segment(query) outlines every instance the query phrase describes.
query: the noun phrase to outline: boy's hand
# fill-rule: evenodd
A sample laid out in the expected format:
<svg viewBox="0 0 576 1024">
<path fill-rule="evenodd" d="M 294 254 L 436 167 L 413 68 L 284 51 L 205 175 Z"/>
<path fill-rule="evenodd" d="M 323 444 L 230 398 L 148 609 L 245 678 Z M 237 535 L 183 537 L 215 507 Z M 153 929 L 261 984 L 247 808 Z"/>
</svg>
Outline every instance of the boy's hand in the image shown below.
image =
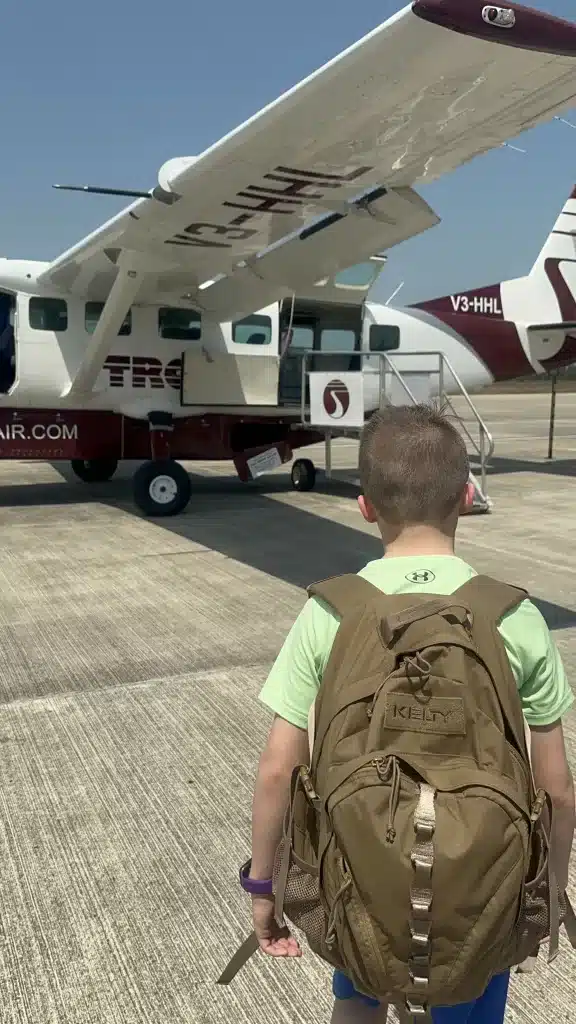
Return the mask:
<svg viewBox="0 0 576 1024">
<path fill-rule="evenodd" d="M 266 896 L 252 896 L 253 926 L 262 952 L 275 957 L 292 957 L 301 956 L 301 949 L 297 941 L 291 934 L 287 927 L 279 927 L 274 917 L 274 898 Z"/>
</svg>

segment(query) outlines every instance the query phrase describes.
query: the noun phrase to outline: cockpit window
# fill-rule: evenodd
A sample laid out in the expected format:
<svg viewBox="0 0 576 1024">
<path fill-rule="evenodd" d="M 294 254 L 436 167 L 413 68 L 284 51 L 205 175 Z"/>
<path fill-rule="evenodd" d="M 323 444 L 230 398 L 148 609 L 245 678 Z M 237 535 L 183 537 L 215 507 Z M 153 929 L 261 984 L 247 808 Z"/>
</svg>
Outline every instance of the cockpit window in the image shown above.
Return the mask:
<svg viewBox="0 0 576 1024">
<path fill-rule="evenodd" d="M 29 321 L 31 329 L 43 331 L 62 332 L 67 331 L 68 321 L 68 313 L 66 300 L 58 298 L 33 297 L 29 301 Z"/>
</svg>

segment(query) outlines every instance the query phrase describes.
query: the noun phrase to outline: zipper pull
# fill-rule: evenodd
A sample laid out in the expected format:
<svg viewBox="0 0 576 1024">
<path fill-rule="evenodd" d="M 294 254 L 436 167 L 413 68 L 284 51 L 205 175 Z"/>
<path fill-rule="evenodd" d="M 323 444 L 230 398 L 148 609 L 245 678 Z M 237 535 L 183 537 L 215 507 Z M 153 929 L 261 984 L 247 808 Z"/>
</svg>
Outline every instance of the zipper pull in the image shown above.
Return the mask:
<svg viewBox="0 0 576 1024">
<path fill-rule="evenodd" d="M 306 795 L 311 802 L 319 801 L 318 795 L 315 790 L 312 782 L 310 772 L 307 766 L 300 766 L 300 779 Z"/>
<path fill-rule="evenodd" d="M 532 808 L 530 818 L 532 823 L 536 823 L 539 819 L 542 813 L 546 800 L 546 793 L 543 789 L 538 790 L 534 804 Z"/>
</svg>

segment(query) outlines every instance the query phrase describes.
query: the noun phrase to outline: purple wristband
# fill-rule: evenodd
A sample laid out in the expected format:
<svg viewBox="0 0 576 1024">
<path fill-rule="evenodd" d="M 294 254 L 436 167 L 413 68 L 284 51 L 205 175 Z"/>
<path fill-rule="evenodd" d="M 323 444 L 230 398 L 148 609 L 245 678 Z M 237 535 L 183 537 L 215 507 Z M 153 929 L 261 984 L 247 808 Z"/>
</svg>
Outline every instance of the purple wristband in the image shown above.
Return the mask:
<svg viewBox="0 0 576 1024">
<path fill-rule="evenodd" d="M 242 888 L 251 895 L 262 896 L 273 895 L 273 883 L 272 879 L 260 880 L 250 878 L 249 873 L 251 866 L 251 858 L 240 868 L 240 883 Z"/>
</svg>

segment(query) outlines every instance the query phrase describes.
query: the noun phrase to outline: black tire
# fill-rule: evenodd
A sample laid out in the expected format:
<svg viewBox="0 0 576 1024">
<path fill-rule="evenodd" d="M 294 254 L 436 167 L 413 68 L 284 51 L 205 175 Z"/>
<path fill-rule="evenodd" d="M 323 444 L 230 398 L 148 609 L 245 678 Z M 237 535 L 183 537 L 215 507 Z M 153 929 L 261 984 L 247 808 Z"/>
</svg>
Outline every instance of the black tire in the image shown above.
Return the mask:
<svg viewBox="0 0 576 1024">
<path fill-rule="evenodd" d="M 116 471 L 118 464 L 118 460 L 112 459 L 90 459 L 86 460 L 78 459 L 71 460 L 71 467 L 76 476 L 84 482 L 88 483 L 99 482 L 104 482 L 110 480 Z"/>
<path fill-rule="evenodd" d="M 314 488 L 316 477 L 316 470 L 313 462 L 309 459 L 297 459 L 293 464 L 291 472 L 291 477 L 292 487 L 298 491 L 308 491 Z"/>
<path fill-rule="evenodd" d="M 191 485 L 189 476 L 180 464 L 172 460 L 149 461 L 140 466 L 133 478 L 133 494 L 136 505 L 148 516 L 163 517 L 176 515 L 184 510 L 191 498 Z"/>
</svg>

